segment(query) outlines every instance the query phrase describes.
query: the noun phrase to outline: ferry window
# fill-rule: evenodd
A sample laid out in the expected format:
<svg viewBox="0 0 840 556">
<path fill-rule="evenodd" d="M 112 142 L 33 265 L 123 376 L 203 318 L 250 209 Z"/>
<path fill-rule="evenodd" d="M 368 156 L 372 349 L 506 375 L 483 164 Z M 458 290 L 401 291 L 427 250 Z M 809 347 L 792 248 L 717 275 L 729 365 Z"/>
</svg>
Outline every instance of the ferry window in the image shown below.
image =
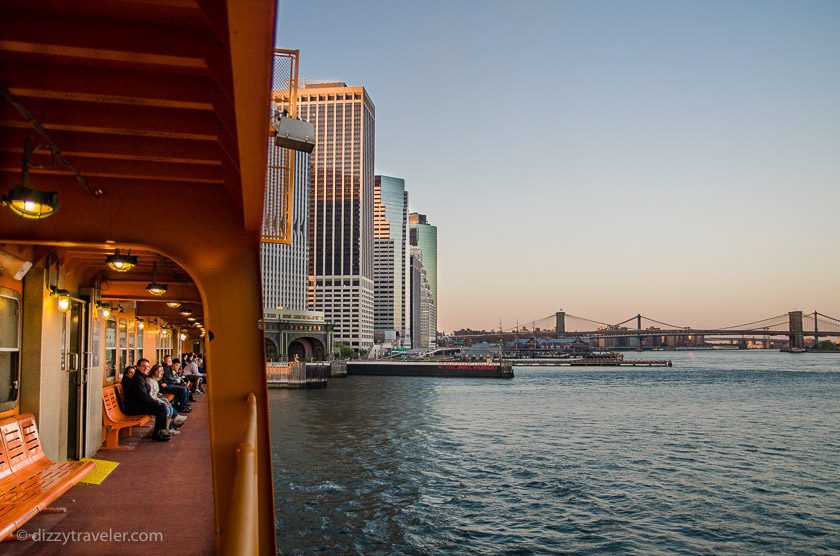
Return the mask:
<svg viewBox="0 0 840 556">
<path fill-rule="evenodd" d="M 132 362 L 133 365 L 137 360 L 143 357 L 144 337 L 143 330 L 138 331 L 136 339 L 136 353 L 135 357 Z"/>
<path fill-rule="evenodd" d="M 118 375 L 121 375 L 127 365 L 128 358 L 127 339 L 127 322 L 124 320 L 119 320 L 119 360 Z"/>
<path fill-rule="evenodd" d="M 18 297 L 8 289 L 8 296 L 5 290 L 0 292 L 0 411 L 14 409 L 18 395 L 18 385 L 20 354 L 20 307 Z"/>
<path fill-rule="evenodd" d="M 117 337 L 117 324 L 115 320 L 109 320 L 106 322 L 105 353 L 105 377 L 113 379 L 116 375 Z"/>
<path fill-rule="evenodd" d="M 128 340 L 128 351 L 127 362 L 126 366 L 133 364 L 136 361 L 135 346 L 136 331 L 135 326 L 129 327 Z"/>
</svg>

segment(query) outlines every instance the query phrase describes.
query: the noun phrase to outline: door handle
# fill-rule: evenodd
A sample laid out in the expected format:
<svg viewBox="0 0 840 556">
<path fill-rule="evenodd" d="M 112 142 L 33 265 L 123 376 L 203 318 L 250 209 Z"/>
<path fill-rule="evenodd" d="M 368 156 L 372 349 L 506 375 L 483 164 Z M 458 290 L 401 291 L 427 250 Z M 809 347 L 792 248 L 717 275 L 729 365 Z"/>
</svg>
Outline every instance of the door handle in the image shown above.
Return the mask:
<svg viewBox="0 0 840 556">
<path fill-rule="evenodd" d="M 79 363 L 80 359 L 79 354 L 75 352 L 68 353 L 68 359 L 67 372 L 75 372 L 79 371 Z"/>
</svg>

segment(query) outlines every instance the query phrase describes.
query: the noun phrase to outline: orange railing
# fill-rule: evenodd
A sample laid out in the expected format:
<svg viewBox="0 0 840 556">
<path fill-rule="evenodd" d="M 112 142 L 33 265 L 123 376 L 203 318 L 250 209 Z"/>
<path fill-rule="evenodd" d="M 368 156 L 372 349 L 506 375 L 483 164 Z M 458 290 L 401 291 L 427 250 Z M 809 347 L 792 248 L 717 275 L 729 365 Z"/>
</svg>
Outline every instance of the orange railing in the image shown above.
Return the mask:
<svg viewBox="0 0 840 556">
<path fill-rule="evenodd" d="M 247 396 L 248 411 L 244 439 L 238 446 L 236 455 L 237 461 L 231 499 L 231 507 L 223 547 L 223 555 L 253 555 L 259 553 L 259 523 L 257 445 L 257 405 L 255 393 L 251 392 Z"/>
</svg>

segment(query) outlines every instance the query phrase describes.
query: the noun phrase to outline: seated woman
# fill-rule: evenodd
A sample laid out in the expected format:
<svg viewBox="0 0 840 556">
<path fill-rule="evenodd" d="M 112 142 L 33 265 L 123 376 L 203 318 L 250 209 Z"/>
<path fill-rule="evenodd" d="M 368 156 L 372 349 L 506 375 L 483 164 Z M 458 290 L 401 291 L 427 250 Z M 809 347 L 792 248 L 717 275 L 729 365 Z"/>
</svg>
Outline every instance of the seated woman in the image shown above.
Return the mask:
<svg viewBox="0 0 840 556">
<path fill-rule="evenodd" d="M 163 367 L 160 365 L 154 365 L 146 377 L 146 381 L 152 396 L 157 398 L 166 405 L 167 411 L 166 430 L 171 434 L 181 434 L 177 429 L 183 424 L 187 417 L 179 416 L 177 412 L 168 400 L 160 394 L 160 389 L 159 382 L 163 377 Z"/>
</svg>

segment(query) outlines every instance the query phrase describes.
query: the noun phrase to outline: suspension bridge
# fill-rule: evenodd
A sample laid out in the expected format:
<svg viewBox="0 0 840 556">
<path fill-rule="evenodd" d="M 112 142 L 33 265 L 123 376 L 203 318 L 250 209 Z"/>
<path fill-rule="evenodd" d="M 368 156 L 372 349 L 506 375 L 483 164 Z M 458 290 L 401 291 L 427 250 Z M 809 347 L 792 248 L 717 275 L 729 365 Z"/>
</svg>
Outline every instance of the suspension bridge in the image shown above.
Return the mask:
<svg viewBox="0 0 840 556">
<path fill-rule="evenodd" d="M 804 348 L 805 337 L 813 337 L 816 344 L 821 337 L 840 337 L 840 319 L 816 312 L 805 314 L 801 311 L 794 311 L 746 323 L 705 328 L 683 325 L 672 324 L 639 314 L 614 323 L 603 322 L 558 311 L 548 316 L 508 328 L 491 331 L 456 333 L 454 338 L 471 338 L 475 340 L 494 341 L 525 337 L 588 337 L 592 339 L 603 339 L 636 338 L 638 344 L 645 338 L 660 338 L 665 341 L 669 338 L 686 338 L 695 342 L 711 338 L 722 338 L 787 337 L 791 348 Z"/>
</svg>

